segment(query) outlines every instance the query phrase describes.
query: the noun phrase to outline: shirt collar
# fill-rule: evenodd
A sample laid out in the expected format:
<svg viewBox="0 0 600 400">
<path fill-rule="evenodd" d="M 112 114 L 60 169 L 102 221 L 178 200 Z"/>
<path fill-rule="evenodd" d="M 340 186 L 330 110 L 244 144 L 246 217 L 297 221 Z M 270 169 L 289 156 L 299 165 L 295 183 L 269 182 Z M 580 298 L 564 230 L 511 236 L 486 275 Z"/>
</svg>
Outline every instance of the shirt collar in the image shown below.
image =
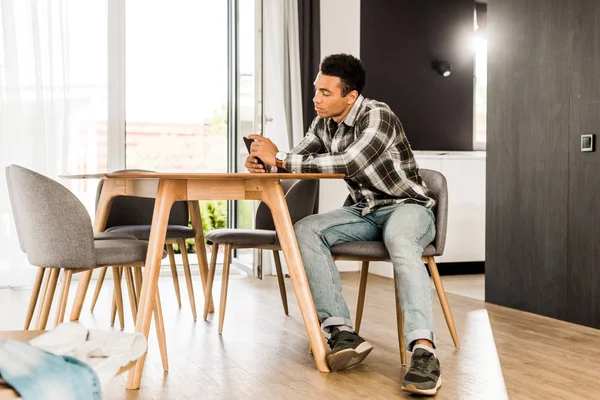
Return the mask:
<svg viewBox="0 0 600 400">
<path fill-rule="evenodd" d="M 352 108 L 341 122 L 342 123 L 346 124 L 348 127 L 353 126 L 358 116 L 364 97 L 361 95 L 359 95 Z"/>
</svg>

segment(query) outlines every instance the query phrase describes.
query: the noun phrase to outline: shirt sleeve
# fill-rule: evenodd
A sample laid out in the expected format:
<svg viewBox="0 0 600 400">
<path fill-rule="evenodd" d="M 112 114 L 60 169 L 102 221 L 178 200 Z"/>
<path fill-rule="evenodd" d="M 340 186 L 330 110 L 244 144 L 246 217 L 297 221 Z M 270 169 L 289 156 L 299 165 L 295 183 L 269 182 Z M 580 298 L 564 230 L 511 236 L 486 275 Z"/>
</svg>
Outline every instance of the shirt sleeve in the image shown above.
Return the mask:
<svg viewBox="0 0 600 400">
<path fill-rule="evenodd" d="M 303 157 L 312 154 L 317 154 L 325 152 L 325 147 L 320 137 L 315 133 L 320 119 L 316 118 L 312 123 L 307 133 L 299 144 L 289 151 L 286 161 L 286 171 L 296 173 L 305 172 L 301 171 L 300 164 Z M 298 160 L 300 161 L 293 161 Z"/>
<path fill-rule="evenodd" d="M 286 164 L 286 169 L 291 172 L 316 173 L 342 173 L 347 178 L 351 178 L 383 154 L 399 133 L 395 129 L 390 109 L 380 107 L 369 110 L 355 122 L 358 126 L 357 139 L 340 154 L 332 154 L 328 153 L 322 154 L 311 153 L 291 154 Z"/>
</svg>

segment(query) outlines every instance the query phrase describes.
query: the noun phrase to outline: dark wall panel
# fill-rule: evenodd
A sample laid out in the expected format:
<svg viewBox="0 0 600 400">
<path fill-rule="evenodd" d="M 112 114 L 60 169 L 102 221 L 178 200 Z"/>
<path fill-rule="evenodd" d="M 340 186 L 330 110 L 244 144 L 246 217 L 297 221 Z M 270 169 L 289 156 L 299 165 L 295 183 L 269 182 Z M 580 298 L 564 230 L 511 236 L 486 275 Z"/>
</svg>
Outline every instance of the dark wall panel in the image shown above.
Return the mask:
<svg viewBox="0 0 600 400">
<path fill-rule="evenodd" d="M 569 241 L 569 262 L 568 289 L 569 321 L 600 328 L 600 151 L 589 153 L 580 153 L 580 134 L 600 134 L 600 2 L 596 0 L 579 0 L 572 3 L 573 56 L 571 57 L 570 134 L 568 145 L 570 150 L 569 159 Z"/>
<path fill-rule="evenodd" d="M 495 0 L 488 5 L 488 95 L 486 229 L 486 301 L 561 319 L 567 319 L 567 255 L 568 195 L 569 67 L 570 37 L 564 33 L 569 29 L 569 2 L 561 0 Z"/>
<path fill-rule="evenodd" d="M 473 90 L 474 52 L 472 43 L 474 19 L 474 2 L 470 0 L 432 0 L 410 1 L 386 0 L 361 1 L 360 53 L 367 72 L 367 82 L 363 95 L 388 103 L 401 120 L 413 149 L 418 150 L 473 150 Z M 430 64 L 438 55 L 452 63 L 452 74 L 445 79 L 431 69 Z"/>
</svg>

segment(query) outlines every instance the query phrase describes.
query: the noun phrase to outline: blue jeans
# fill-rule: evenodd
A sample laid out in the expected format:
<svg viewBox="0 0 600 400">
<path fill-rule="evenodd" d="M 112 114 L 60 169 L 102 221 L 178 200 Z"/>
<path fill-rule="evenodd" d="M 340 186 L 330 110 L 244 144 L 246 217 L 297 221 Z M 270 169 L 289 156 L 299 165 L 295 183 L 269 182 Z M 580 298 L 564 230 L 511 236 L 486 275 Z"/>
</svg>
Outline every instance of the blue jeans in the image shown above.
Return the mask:
<svg viewBox="0 0 600 400">
<path fill-rule="evenodd" d="M 17 341 L 0 341 L 0 374 L 6 382 L 19 392 L 23 400 L 100 400 L 102 397 L 100 385 L 97 375 L 90 367 L 77 359 L 69 356 L 50 353 L 26 343 Z"/>
<path fill-rule="evenodd" d="M 332 327 L 342 325 L 353 327 L 348 308 L 342 296 L 339 272 L 331 256 L 330 247 L 341 243 L 353 241 L 376 241 L 383 240 L 392 260 L 400 303 L 404 316 L 404 332 L 407 349 L 411 352 L 416 339 L 427 339 L 435 345 L 433 329 L 432 298 L 430 278 L 421 259 L 423 248 L 435 239 L 435 218 L 431 210 L 416 204 L 406 204 L 402 203 L 382 207 L 365 216 L 361 215 L 362 208 L 357 206 L 344 207 L 327 213 L 311 215 L 296 223 L 295 232 L 318 316 L 324 331 L 330 332 Z"/>
</svg>

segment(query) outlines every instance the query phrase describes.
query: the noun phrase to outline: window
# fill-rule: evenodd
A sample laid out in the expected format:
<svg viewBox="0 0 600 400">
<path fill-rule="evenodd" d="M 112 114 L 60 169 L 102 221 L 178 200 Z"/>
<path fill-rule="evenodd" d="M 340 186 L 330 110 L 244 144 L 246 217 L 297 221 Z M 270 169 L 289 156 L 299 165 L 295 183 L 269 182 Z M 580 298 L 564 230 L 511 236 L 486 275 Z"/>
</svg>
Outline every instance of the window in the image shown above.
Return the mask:
<svg viewBox="0 0 600 400">
<path fill-rule="evenodd" d="M 487 129 L 487 46 L 486 23 L 486 4 L 476 4 L 475 31 L 475 63 L 474 86 L 474 150 L 485 150 Z"/>
<path fill-rule="evenodd" d="M 241 137 L 257 131 L 257 121 L 262 121 L 257 114 L 257 49 L 256 19 L 260 11 L 260 0 L 231 1 L 167 0 L 125 0 L 125 164 L 128 169 L 142 169 L 165 172 L 227 172 L 242 171 L 246 152 Z M 216 228 L 233 227 L 252 228 L 254 201 L 239 201 L 234 209 L 228 201 L 202 201 L 201 210 L 205 233 Z M 243 250 L 236 253 L 238 259 L 243 255 L 252 264 L 252 250 Z M 235 30 L 230 30 L 230 20 L 236 20 Z M 193 250 L 193 239 L 188 241 L 188 249 Z M 228 104 L 236 112 L 228 114 Z M 232 128 L 237 131 L 230 137 Z M 237 145 L 237 153 L 231 151 Z"/>
<path fill-rule="evenodd" d="M 126 0 L 125 21 L 125 66 L 126 164 L 127 168 L 145 169 L 166 172 L 227 172 L 227 1 L 205 2 L 194 0 L 160 1 Z"/>
</svg>

